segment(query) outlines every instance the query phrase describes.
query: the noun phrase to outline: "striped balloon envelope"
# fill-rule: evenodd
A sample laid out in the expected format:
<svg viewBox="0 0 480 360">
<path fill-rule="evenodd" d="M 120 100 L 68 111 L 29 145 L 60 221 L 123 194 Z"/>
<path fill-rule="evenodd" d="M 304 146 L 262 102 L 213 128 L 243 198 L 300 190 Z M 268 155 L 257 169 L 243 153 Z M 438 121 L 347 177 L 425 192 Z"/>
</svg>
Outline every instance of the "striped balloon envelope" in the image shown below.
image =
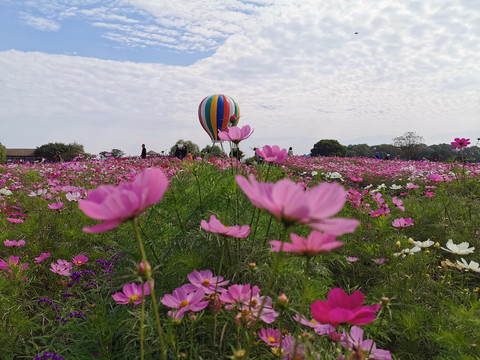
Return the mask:
<svg viewBox="0 0 480 360">
<path fill-rule="evenodd" d="M 207 133 L 214 142 L 219 141 L 218 134 L 219 130 L 224 131 L 227 127 L 230 118 L 235 115 L 235 119 L 231 125 L 236 126 L 238 122 L 240 114 L 240 110 L 238 104 L 229 96 L 221 94 L 215 94 L 207 97 L 202 100 L 199 106 L 198 113 L 199 119 L 202 126 Z"/>
</svg>

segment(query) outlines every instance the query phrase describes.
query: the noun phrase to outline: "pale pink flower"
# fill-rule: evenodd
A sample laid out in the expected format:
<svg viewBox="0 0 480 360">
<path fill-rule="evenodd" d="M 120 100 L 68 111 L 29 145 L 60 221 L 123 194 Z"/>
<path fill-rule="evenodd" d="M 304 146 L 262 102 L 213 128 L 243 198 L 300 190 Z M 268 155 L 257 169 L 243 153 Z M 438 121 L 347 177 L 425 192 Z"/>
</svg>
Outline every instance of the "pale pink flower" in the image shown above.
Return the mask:
<svg viewBox="0 0 480 360">
<path fill-rule="evenodd" d="M 389 260 L 390 259 L 380 258 L 378 259 L 372 259 L 372 260 L 375 264 L 379 265 L 385 262 L 388 262 Z"/>
<path fill-rule="evenodd" d="M 363 340 L 364 332 L 362 328 L 355 326 L 353 326 L 348 334 L 344 328 L 343 335 L 341 340 L 343 348 L 348 348 L 350 351 L 361 350 L 363 354 L 368 355 L 364 357 L 365 359 L 386 360 L 391 360 L 391 353 L 387 350 L 377 349 L 376 344 L 370 339 Z"/>
<path fill-rule="evenodd" d="M 86 256 L 82 254 L 78 254 L 80 255 L 76 255 L 73 259 L 73 263 L 78 266 L 83 265 L 87 262 L 88 262 L 89 258 Z"/>
<path fill-rule="evenodd" d="M 210 215 L 210 222 L 208 223 L 204 220 L 201 221 L 201 227 L 205 230 L 213 233 L 217 233 L 222 235 L 227 236 L 238 238 L 243 238 L 248 236 L 250 232 L 250 227 L 247 225 L 241 226 L 237 225 L 233 226 L 226 226 L 221 223 L 214 215 Z"/>
<path fill-rule="evenodd" d="M 168 179 L 160 169 L 153 168 L 143 170 L 131 183 L 122 183 L 118 186 L 110 185 L 102 185 L 89 193 L 87 199 L 79 200 L 79 208 L 88 216 L 94 219 L 100 220 L 104 220 L 104 222 L 92 227 L 87 227 L 82 230 L 93 233 L 106 231 L 115 227 L 124 221 L 131 219 L 141 214 L 148 207 L 158 202 L 162 197 L 168 186 Z"/>
<path fill-rule="evenodd" d="M 113 293 L 112 297 L 116 302 L 117 304 L 124 305 L 131 304 L 136 305 L 140 304 L 143 300 L 145 296 L 150 295 L 150 289 L 147 282 L 142 285 L 138 285 L 134 283 L 127 284 L 123 286 L 122 291 L 114 294 Z M 153 282 L 152 287 L 153 289 Z"/>
<path fill-rule="evenodd" d="M 399 228 L 403 228 L 414 225 L 413 220 L 414 219 L 399 217 L 401 218 L 394 219 L 393 223 L 392 221 L 392 226 Z"/>
<path fill-rule="evenodd" d="M 351 263 L 359 261 L 359 258 L 355 257 L 347 257 L 347 261 L 351 262 Z"/>
<path fill-rule="evenodd" d="M 216 292 L 221 293 L 227 290 L 221 286 L 228 285 L 229 280 L 223 280 L 223 277 L 215 277 L 210 270 L 199 271 L 195 270 L 187 276 L 191 284 L 185 284 L 184 287 L 187 292 L 194 291 L 200 289 L 206 294 L 212 294 Z"/>
<path fill-rule="evenodd" d="M 406 186 L 406 188 L 407 190 L 412 189 L 420 188 L 419 187 L 419 186 L 412 183 L 408 183 Z"/>
<path fill-rule="evenodd" d="M 64 206 L 63 202 L 60 201 L 56 203 L 48 204 L 48 208 L 52 210 L 58 210 L 64 207 Z"/>
<path fill-rule="evenodd" d="M 313 329 L 318 335 L 322 335 L 329 334 L 335 331 L 335 329 L 332 325 L 328 324 L 322 324 L 318 323 L 315 319 L 308 320 L 304 317 L 300 318 L 300 323 L 309 327 Z M 298 314 L 293 317 L 295 321 L 299 321 L 299 316 Z"/>
<path fill-rule="evenodd" d="M 58 259 L 56 263 L 51 263 L 50 271 L 51 271 L 60 275 L 65 276 L 70 276 L 71 274 L 72 265 L 71 263 L 67 261 L 62 259 Z"/>
<path fill-rule="evenodd" d="M 10 240 L 6 239 L 4 242 L 4 245 L 8 247 L 17 247 L 24 246 L 26 244 L 25 240 Z"/>
<path fill-rule="evenodd" d="M 204 301 L 204 292 L 201 290 L 189 291 L 185 285 L 181 287 L 174 290 L 172 294 L 166 294 L 161 300 L 162 304 L 175 310 L 173 310 L 168 312 L 168 315 L 172 316 L 175 320 L 180 320 L 187 311 L 197 312 L 204 309 L 209 305 L 209 301 Z"/>
<path fill-rule="evenodd" d="M 336 236 L 331 234 L 312 231 L 307 238 L 302 237 L 292 232 L 290 236 L 292 243 L 275 240 L 268 242 L 272 245 L 271 252 L 290 252 L 302 256 L 311 257 L 323 252 L 327 252 L 343 245 L 344 243 L 336 240 Z"/>
<path fill-rule="evenodd" d="M 50 257 L 52 255 L 49 253 L 42 253 L 39 257 L 33 258 L 36 260 L 33 262 L 38 263 L 39 263 Z"/>
<path fill-rule="evenodd" d="M 405 211 L 405 209 L 402 205 L 403 203 L 404 202 L 396 197 L 394 197 L 393 196 L 392 201 L 396 206 L 399 210 L 404 211 Z"/>
<path fill-rule="evenodd" d="M 258 334 L 259 338 L 270 346 L 279 346 L 280 342 L 281 334 L 280 329 L 267 328 L 267 329 L 262 328 Z"/>
<path fill-rule="evenodd" d="M 282 163 L 287 159 L 287 150 L 285 149 L 280 149 L 280 147 L 276 145 L 275 145 L 271 147 L 269 145 L 265 145 L 261 150 L 257 148 L 256 150 L 256 154 L 261 157 L 262 157 L 265 162 L 269 162 Z"/>
<path fill-rule="evenodd" d="M 236 144 L 237 144 L 241 141 L 246 139 L 252 135 L 253 131 L 248 124 L 241 128 L 235 126 L 228 128 L 224 131 L 219 130 L 218 134 L 218 138 L 223 141 L 230 141 Z"/>
<path fill-rule="evenodd" d="M 265 183 L 257 182 L 252 174 L 248 180 L 240 175 L 235 178 L 239 186 L 247 196 L 254 206 L 265 209 L 280 221 L 287 225 L 302 224 L 306 224 L 316 230 L 323 231 L 335 235 L 340 235 L 354 231 L 359 224 L 359 221 L 355 219 L 335 218 L 330 218 L 341 210 L 346 200 L 346 192 L 342 186 L 335 182 L 331 183 L 322 183 L 315 187 L 304 190 L 304 188 L 288 179 L 283 179 L 275 183 Z"/>
</svg>

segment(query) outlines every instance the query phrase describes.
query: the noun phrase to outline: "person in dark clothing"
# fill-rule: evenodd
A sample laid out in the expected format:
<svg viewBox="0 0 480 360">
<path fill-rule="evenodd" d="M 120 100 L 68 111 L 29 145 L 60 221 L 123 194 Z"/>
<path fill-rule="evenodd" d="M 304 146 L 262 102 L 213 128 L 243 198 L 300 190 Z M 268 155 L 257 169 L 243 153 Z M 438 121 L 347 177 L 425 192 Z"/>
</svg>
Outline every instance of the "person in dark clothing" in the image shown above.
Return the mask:
<svg viewBox="0 0 480 360">
<path fill-rule="evenodd" d="M 145 159 L 147 155 L 147 153 L 146 149 L 145 144 L 142 144 L 142 147 L 141 156 L 144 160 Z"/>
<path fill-rule="evenodd" d="M 185 158 L 187 155 L 187 153 L 188 151 L 186 146 L 183 146 L 181 150 L 181 159 Z"/>
<path fill-rule="evenodd" d="M 181 157 L 181 150 L 178 145 L 177 143 L 175 146 L 175 150 L 174 155 L 176 158 L 181 159 L 182 155 Z"/>
</svg>

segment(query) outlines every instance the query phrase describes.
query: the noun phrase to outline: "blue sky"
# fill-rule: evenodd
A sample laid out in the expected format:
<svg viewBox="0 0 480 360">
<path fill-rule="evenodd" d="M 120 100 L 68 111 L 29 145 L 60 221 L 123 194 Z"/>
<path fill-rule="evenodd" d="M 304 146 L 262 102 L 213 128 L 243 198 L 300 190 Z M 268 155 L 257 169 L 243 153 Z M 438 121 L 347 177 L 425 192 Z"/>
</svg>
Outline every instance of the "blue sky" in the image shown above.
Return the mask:
<svg viewBox="0 0 480 360">
<path fill-rule="evenodd" d="M 92 154 L 117 148 L 133 155 L 139 154 L 141 142 L 154 151 L 167 150 L 180 138 L 194 141 L 202 147 L 211 142 L 198 121 L 197 108 L 204 96 L 223 92 L 237 100 L 241 112 L 240 127 L 248 123 L 256 132 L 245 143 L 245 150 L 264 145 L 292 146 L 297 154 L 308 153 L 316 141 L 323 139 L 336 139 L 345 144 L 367 143 L 371 145 L 392 142 L 392 138 L 412 130 L 424 137 L 426 144 L 449 142 L 455 137 L 480 138 L 480 5 L 479 1 L 435 0 L 361 0 L 354 2 L 331 0 L 294 2 L 289 0 L 223 0 L 179 0 L 174 3 L 163 0 L 0 0 L 0 123 L 2 127 L 0 142 L 11 148 L 36 147 L 49 142 L 79 142 Z"/>
</svg>

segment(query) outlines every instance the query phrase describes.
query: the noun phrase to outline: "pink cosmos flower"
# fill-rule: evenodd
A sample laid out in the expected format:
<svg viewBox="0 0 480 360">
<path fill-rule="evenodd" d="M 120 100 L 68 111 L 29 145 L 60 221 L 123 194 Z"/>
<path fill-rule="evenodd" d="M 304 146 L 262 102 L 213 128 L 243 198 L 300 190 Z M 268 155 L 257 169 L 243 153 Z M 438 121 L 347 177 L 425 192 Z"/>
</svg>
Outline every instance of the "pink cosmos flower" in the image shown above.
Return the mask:
<svg viewBox="0 0 480 360">
<path fill-rule="evenodd" d="M 258 334 L 259 338 L 270 346 L 278 346 L 280 345 L 280 341 L 281 335 L 280 329 L 267 328 L 267 329 L 262 328 Z"/>
<path fill-rule="evenodd" d="M 206 294 L 212 294 L 216 292 L 221 293 L 227 290 L 221 286 L 228 285 L 229 280 L 223 281 L 223 277 L 214 277 L 210 270 L 200 271 L 195 270 L 187 276 L 191 284 L 185 284 L 184 286 L 186 291 L 189 292 L 194 291 L 200 289 Z"/>
<path fill-rule="evenodd" d="M 6 220 L 11 223 L 22 223 L 25 221 L 22 219 L 20 219 L 7 217 Z"/>
<path fill-rule="evenodd" d="M 201 227 L 205 230 L 213 233 L 217 233 L 222 235 L 227 236 L 238 238 L 243 238 L 248 236 L 250 232 L 250 227 L 247 225 L 241 226 L 237 225 L 229 227 L 224 225 L 212 214 L 210 217 L 210 222 L 208 223 L 204 220 L 201 221 Z"/>
<path fill-rule="evenodd" d="M 10 240 L 6 239 L 4 242 L 4 245 L 8 247 L 15 247 L 24 246 L 26 244 L 25 240 Z"/>
<path fill-rule="evenodd" d="M 291 335 L 286 335 L 282 343 L 282 349 L 286 354 L 287 355 L 281 359 L 284 360 L 301 360 L 306 359 L 305 350 L 305 344 L 303 343 L 296 345 L 296 338 Z"/>
<path fill-rule="evenodd" d="M 38 263 L 39 263 L 50 257 L 52 255 L 49 253 L 42 253 L 39 257 L 33 258 L 36 260 L 33 262 Z"/>
<path fill-rule="evenodd" d="M 16 267 L 19 261 L 19 257 L 16 257 L 12 255 L 12 256 L 9 257 L 8 263 L 6 262 L 2 259 L 0 259 L 0 269 L 5 270 L 9 272 L 12 272 L 11 268 L 10 268 L 12 265 Z"/>
<path fill-rule="evenodd" d="M 403 203 L 404 202 L 396 197 L 393 197 L 392 200 L 392 202 L 396 205 L 399 210 L 404 211 L 405 211 L 405 209 L 402 205 Z"/>
<path fill-rule="evenodd" d="M 51 271 L 60 275 L 65 276 L 71 276 L 72 263 L 62 259 L 58 259 L 56 263 L 51 263 L 50 271 Z"/>
<path fill-rule="evenodd" d="M 419 186 L 412 183 L 408 183 L 406 186 L 406 188 L 407 190 L 412 189 L 420 188 L 419 187 Z"/>
<path fill-rule="evenodd" d="M 314 319 L 324 324 L 330 324 L 335 327 L 343 323 L 347 323 L 353 325 L 364 325 L 372 322 L 375 318 L 375 312 L 379 310 L 381 306 L 380 304 L 369 306 L 362 306 L 365 298 L 363 293 L 359 291 L 354 291 L 352 295 L 348 295 L 340 288 L 332 288 L 327 297 L 327 301 L 318 300 L 311 305 L 312 314 Z"/>
<path fill-rule="evenodd" d="M 282 163 L 287 159 L 287 150 L 285 149 L 280 149 L 280 147 L 276 145 L 275 145 L 271 147 L 269 145 L 265 145 L 261 150 L 257 148 L 256 150 L 256 154 L 264 159 L 265 162 L 269 162 Z"/>
<path fill-rule="evenodd" d="M 145 296 L 150 295 L 150 291 L 148 283 L 144 283 L 143 285 L 138 285 L 134 283 L 130 283 L 123 286 L 122 291 L 114 294 L 113 293 L 112 297 L 116 302 L 117 304 L 124 305 L 130 304 L 136 305 L 140 304 L 143 300 Z M 143 296 L 141 295 L 143 290 Z M 153 282 L 152 287 L 153 289 Z"/>
<path fill-rule="evenodd" d="M 355 257 L 347 257 L 347 261 L 351 262 L 351 263 L 359 261 L 359 258 Z"/>
<path fill-rule="evenodd" d="M 390 259 L 380 258 L 378 259 L 372 259 L 372 260 L 375 264 L 379 265 L 385 262 L 388 262 L 389 260 Z"/>
<path fill-rule="evenodd" d="M 252 135 L 253 131 L 248 124 L 241 128 L 235 126 L 228 128 L 224 131 L 219 130 L 218 134 L 218 138 L 223 141 L 230 141 L 236 144 L 237 144 L 241 141 L 246 139 Z"/>
<path fill-rule="evenodd" d="M 291 232 L 290 236 L 292 243 L 283 242 L 283 249 L 282 246 L 282 241 L 273 240 L 269 242 L 272 245 L 271 252 L 289 252 L 303 256 L 311 257 L 323 252 L 327 252 L 343 245 L 344 243 L 340 241 L 337 241 L 335 235 L 313 231 L 309 235 L 307 239 Z"/>
<path fill-rule="evenodd" d="M 451 144 L 453 149 L 457 148 L 460 149 L 466 147 L 470 144 L 470 139 L 460 138 L 455 138 L 453 143 L 452 141 Z"/>
<path fill-rule="evenodd" d="M 414 219 L 399 217 L 401 218 L 394 219 L 393 223 L 392 221 L 392 226 L 397 227 L 403 228 L 414 225 L 413 220 Z"/>
<path fill-rule="evenodd" d="M 313 320 L 308 320 L 304 317 L 300 318 L 300 323 L 309 327 L 313 329 L 318 335 L 322 335 L 329 334 L 335 331 L 335 329 L 332 325 L 328 324 L 321 324 L 316 321 L 317 320 L 311 319 Z M 295 321 L 299 321 L 299 316 L 298 314 L 293 317 Z"/>
<path fill-rule="evenodd" d="M 229 310 L 233 309 L 235 304 L 239 306 L 243 306 L 252 298 L 258 296 L 260 289 L 255 285 L 251 290 L 250 284 L 242 285 L 237 284 L 229 286 L 227 291 L 223 292 L 220 298 L 220 302 L 228 304 L 234 304 L 232 305 L 228 305 L 225 307 Z"/>
<path fill-rule="evenodd" d="M 175 310 L 173 310 L 168 312 L 168 315 L 173 317 L 176 320 L 180 320 L 187 311 L 197 312 L 204 309 L 209 305 L 209 301 L 204 301 L 204 292 L 201 290 L 197 290 L 192 292 L 188 290 L 190 288 L 185 286 L 183 286 L 174 290 L 172 294 L 166 294 L 161 300 L 162 304 Z"/>
<path fill-rule="evenodd" d="M 343 335 L 341 340 L 343 348 L 347 348 L 347 343 L 349 351 L 359 350 L 365 355 L 369 355 L 364 357 L 366 359 L 387 360 L 391 360 L 391 353 L 387 350 L 377 349 L 375 342 L 372 344 L 373 340 L 369 339 L 363 340 L 364 332 L 360 327 L 354 326 L 350 330 L 349 335 L 344 328 Z M 346 341 L 348 336 L 348 342 Z"/>
<path fill-rule="evenodd" d="M 425 194 L 425 196 L 432 198 L 436 196 L 435 195 L 434 193 L 430 191 L 426 191 Z"/>
<path fill-rule="evenodd" d="M 104 220 L 104 222 L 92 227 L 87 227 L 83 229 L 86 232 L 96 233 L 105 231 L 113 228 L 117 226 L 122 222 L 137 216 L 143 212 L 148 207 L 156 203 L 161 199 L 167 188 L 168 184 L 168 179 L 160 169 L 154 168 L 144 170 L 136 177 L 132 183 L 122 183 L 118 186 L 110 185 L 102 185 L 89 193 L 87 199 L 79 200 L 79 208 L 88 216 L 94 219 L 100 220 Z"/>
<path fill-rule="evenodd" d="M 6 262 L 2 259 L 0 259 L 0 269 L 3 270 L 7 271 L 9 273 L 7 276 L 14 278 L 16 277 L 21 278 L 24 280 L 28 280 L 27 279 L 26 277 L 22 277 L 22 273 L 24 270 L 28 270 L 29 265 L 28 263 L 20 264 L 19 263 L 19 257 L 16 257 L 12 255 L 8 258 L 8 263 Z"/>
<path fill-rule="evenodd" d="M 48 203 L 48 208 L 52 210 L 58 210 L 62 208 L 63 208 L 64 205 L 63 202 L 59 201 L 60 202 L 49 204 Z"/>
<path fill-rule="evenodd" d="M 82 254 L 78 254 L 80 255 L 76 255 L 73 259 L 73 263 L 78 266 L 85 264 L 89 259 L 88 257 Z"/>
<path fill-rule="evenodd" d="M 322 183 L 315 187 L 304 190 L 304 188 L 288 179 L 283 179 L 275 183 L 265 183 L 257 182 L 252 174 L 248 180 L 240 175 L 235 178 L 239 186 L 247 196 L 254 206 L 265 209 L 280 221 L 290 225 L 297 224 L 306 224 L 316 230 L 323 231 L 335 235 L 340 235 L 354 231 L 359 224 L 359 221 L 355 219 L 335 218 L 330 218 L 341 210 L 346 200 L 346 192 L 342 186 L 335 182 L 331 183 Z"/>
</svg>

